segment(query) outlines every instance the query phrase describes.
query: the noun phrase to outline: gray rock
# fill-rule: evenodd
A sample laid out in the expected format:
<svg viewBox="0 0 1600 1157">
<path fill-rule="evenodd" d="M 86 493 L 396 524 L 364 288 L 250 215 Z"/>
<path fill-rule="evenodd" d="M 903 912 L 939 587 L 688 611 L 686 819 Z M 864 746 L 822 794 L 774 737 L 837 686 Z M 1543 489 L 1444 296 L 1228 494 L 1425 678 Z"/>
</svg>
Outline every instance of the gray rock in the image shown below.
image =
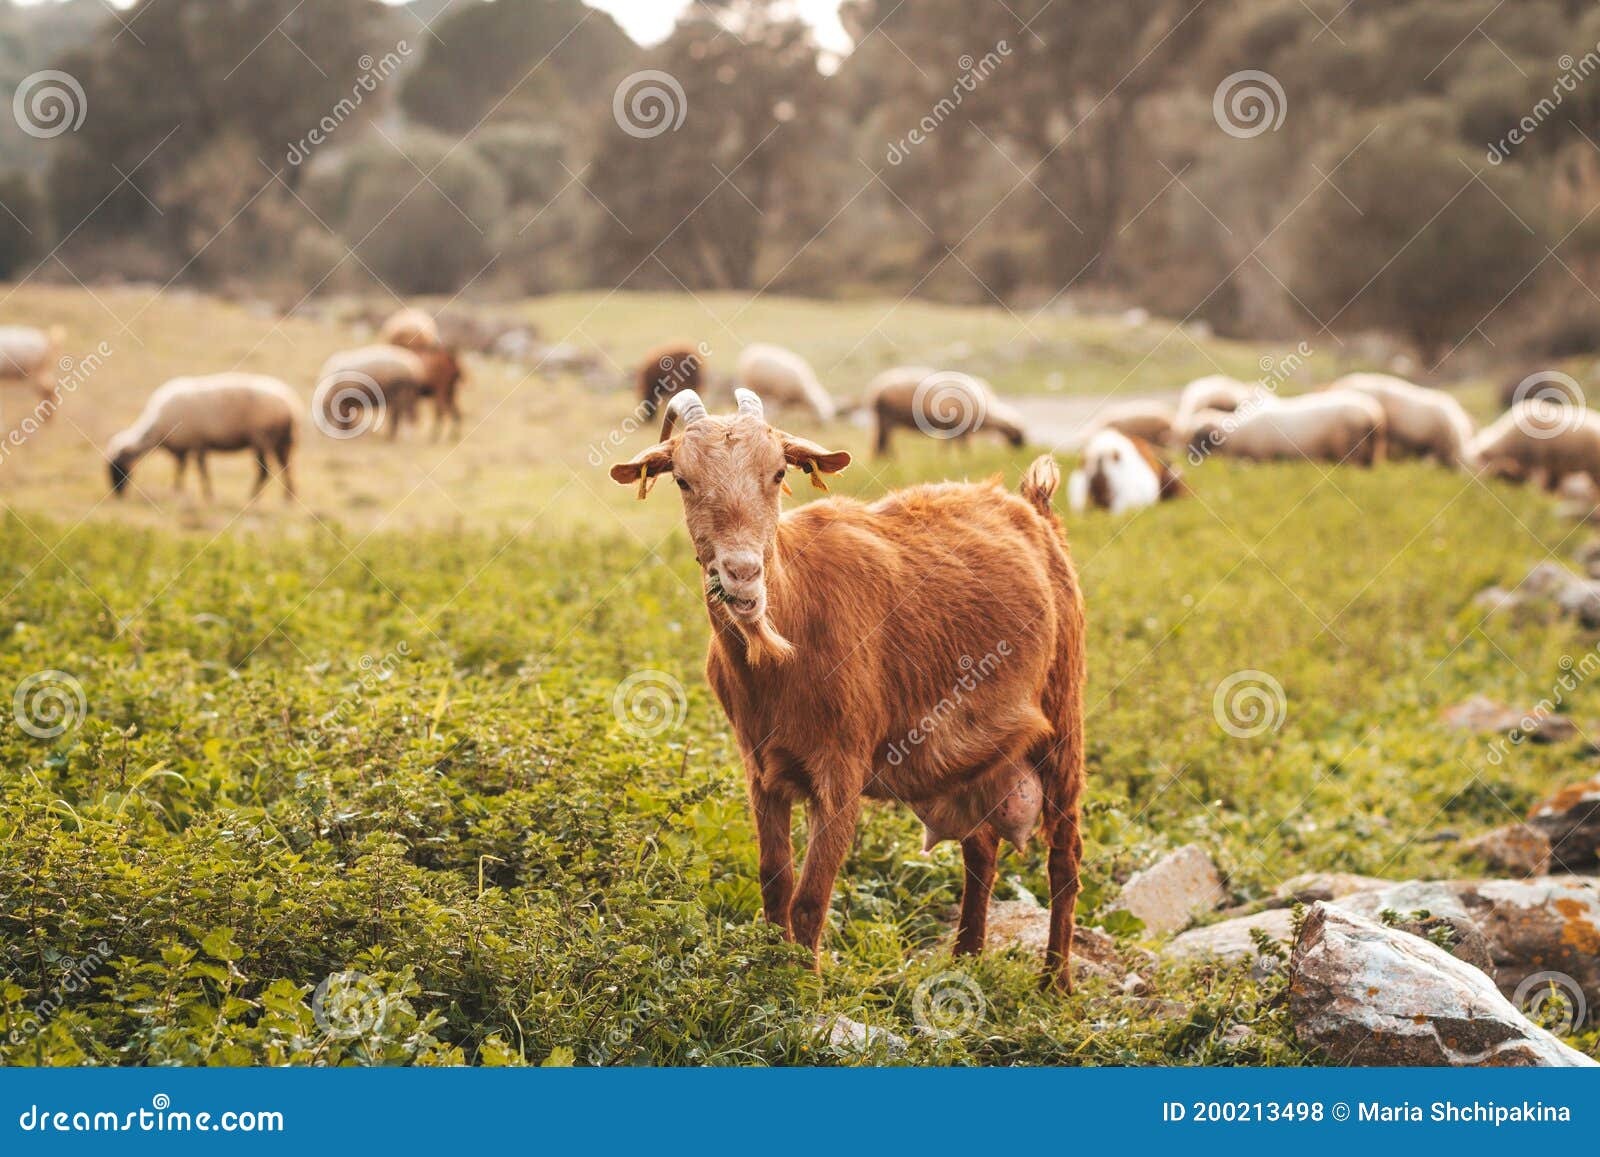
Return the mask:
<svg viewBox="0 0 1600 1157">
<path fill-rule="evenodd" d="M 1393 886 L 1397 881 L 1343 872 L 1305 873 L 1287 880 L 1274 891 L 1274 898 L 1288 903 L 1309 903 L 1319 900 L 1330 900 L 1338 897 L 1379 890 Z"/>
<path fill-rule="evenodd" d="M 1548 838 L 1553 863 L 1566 867 L 1588 865 L 1600 860 L 1600 776 L 1586 782 L 1570 785 L 1535 805 L 1530 812 L 1527 823 Z"/>
<path fill-rule="evenodd" d="M 1578 876 L 1552 876 L 1521 880 L 1411 882 L 1388 890 L 1339 899 L 1339 906 L 1371 920 L 1387 907 L 1406 916 L 1420 908 L 1436 916 L 1463 917 L 1476 924 L 1486 938 L 1501 991 L 1511 996 L 1530 976 L 1551 971 L 1565 976 L 1587 993 L 1600 993 L 1600 881 Z"/>
<path fill-rule="evenodd" d="M 1551 861 L 1551 844 L 1549 838 L 1540 830 L 1527 824 L 1517 823 L 1496 828 L 1466 843 L 1463 847 L 1464 851 L 1481 859 L 1493 868 L 1520 876 L 1541 876 L 1548 872 Z"/>
<path fill-rule="evenodd" d="M 1189 930 L 1176 937 L 1166 945 L 1162 955 L 1177 959 L 1193 959 L 1213 957 L 1227 961 L 1250 959 L 1260 955 L 1251 932 L 1258 930 L 1278 940 L 1287 941 L 1292 934 L 1292 911 L 1285 906 Z"/>
<path fill-rule="evenodd" d="M 1425 939 L 1443 948 L 1453 956 L 1477 968 L 1492 979 L 1497 974 L 1490 945 L 1485 934 L 1475 922 L 1463 916 L 1431 915 L 1423 918 L 1402 921 L 1392 926 L 1397 929 Z"/>
<path fill-rule="evenodd" d="M 1049 928 L 1049 910 L 1040 905 L 1032 895 L 1019 888 L 1021 899 L 991 902 L 987 927 L 987 946 L 993 950 L 1014 944 L 1042 956 L 1048 942 Z M 1072 954 L 1072 965 L 1075 975 L 1119 979 L 1128 972 L 1116 940 L 1102 929 L 1079 924 L 1075 929 Z"/>
<path fill-rule="evenodd" d="M 1340 1065 L 1507 1066 L 1596 1067 L 1596 1063 L 1529 1021 L 1505 999 L 1483 973 L 1427 941 L 1349 913 L 1338 906 L 1319 902 L 1312 907 L 1291 958 L 1290 1015 L 1300 1043 Z"/>
<path fill-rule="evenodd" d="M 1447 725 L 1477 733 L 1518 733 L 1534 742 L 1553 743 L 1570 740 L 1578 734 L 1578 728 L 1566 715 L 1534 709 L 1524 712 L 1479 695 L 1444 710 L 1442 716 Z"/>
<path fill-rule="evenodd" d="M 1150 933 L 1172 932 L 1184 928 L 1196 917 L 1215 910 L 1227 900 L 1216 866 L 1204 850 L 1197 845 L 1191 844 L 1171 852 L 1146 869 L 1130 878 L 1124 886 L 1118 906 L 1140 918 Z"/>
<path fill-rule="evenodd" d="M 836 1013 L 832 1014 L 818 1014 L 811 1022 L 814 1036 L 819 1043 L 844 1050 L 863 1051 L 882 1046 L 892 1055 L 902 1054 L 908 1046 L 906 1039 L 887 1030 L 867 1025 Z"/>
</svg>

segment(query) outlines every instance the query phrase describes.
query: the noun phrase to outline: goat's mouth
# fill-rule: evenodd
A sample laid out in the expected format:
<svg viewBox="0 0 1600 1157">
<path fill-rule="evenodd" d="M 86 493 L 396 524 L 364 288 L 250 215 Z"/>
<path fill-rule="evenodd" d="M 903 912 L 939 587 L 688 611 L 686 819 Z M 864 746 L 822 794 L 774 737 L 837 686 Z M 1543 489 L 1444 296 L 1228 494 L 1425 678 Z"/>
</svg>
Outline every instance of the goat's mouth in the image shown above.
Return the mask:
<svg viewBox="0 0 1600 1157">
<path fill-rule="evenodd" d="M 736 622 L 753 623 L 763 618 L 766 611 L 766 600 L 765 591 L 758 587 L 748 592 L 734 592 L 725 587 L 717 575 L 711 573 L 706 580 L 705 587 L 708 600 L 715 604 L 720 604 Z"/>
</svg>

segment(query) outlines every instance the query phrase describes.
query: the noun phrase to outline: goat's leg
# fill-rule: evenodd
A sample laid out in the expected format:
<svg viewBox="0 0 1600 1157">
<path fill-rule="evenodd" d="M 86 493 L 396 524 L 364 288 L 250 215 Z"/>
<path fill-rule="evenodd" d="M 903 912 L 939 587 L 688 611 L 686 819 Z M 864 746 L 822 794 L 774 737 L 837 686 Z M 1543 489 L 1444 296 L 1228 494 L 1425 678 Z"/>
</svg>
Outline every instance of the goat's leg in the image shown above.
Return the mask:
<svg viewBox="0 0 1600 1157">
<path fill-rule="evenodd" d="M 986 939 L 986 925 L 991 893 L 995 879 L 1000 836 L 986 824 L 972 835 L 961 841 L 965 873 L 955 952 L 958 956 L 982 953 Z"/>
<path fill-rule="evenodd" d="M 764 918 L 782 929 L 786 939 L 793 939 L 790 911 L 794 888 L 793 851 L 791 839 L 792 802 L 786 797 L 752 787 L 750 797 L 757 835 L 759 862 L 759 880 L 762 897 Z"/>
<path fill-rule="evenodd" d="M 172 451 L 176 466 L 175 471 L 173 488 L 175 494 L 181 494 L 184 475 L 187 462 L 187 451 Z"/>
<path fill-rule="evenodd" d="M 1076 901 L 1080 890 L 1080 869 L 1082 857 L 1080 802 L 1081 780 L 1055 774 L 1044 778 L 1045 833 L 1049 846 L 1048 871 L 1051 894 L 1049 930 L 1043 986 L 1071 994 L 1070 957 L 1074 933 Z"/>
<path fill-rule="evenodd" d="M 815 800 L 810 806 L 808 841 L 798 889 L 790 910 L 791 925 L 795 940 L 812 951 L 815 969 L 820 970 L 820 943 L 830 905 L 834 882 L 852 842 L 860 807 L 858 794 L 851 792 L 847 795 Z"/>
</svg>

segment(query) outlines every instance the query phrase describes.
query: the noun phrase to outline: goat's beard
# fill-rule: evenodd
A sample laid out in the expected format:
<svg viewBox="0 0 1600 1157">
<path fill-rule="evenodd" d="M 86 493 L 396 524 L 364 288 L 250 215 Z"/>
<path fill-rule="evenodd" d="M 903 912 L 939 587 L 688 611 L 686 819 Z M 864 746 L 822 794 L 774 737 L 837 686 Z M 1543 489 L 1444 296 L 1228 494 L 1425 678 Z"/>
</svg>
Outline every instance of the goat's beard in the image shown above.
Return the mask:
<svg viewBox="0 0 1600 1157">
<path fill-rule="evenodd" d="M 796 648 L 770 623 L 770 605 L 764 592 L 762 599 L 763 604 L 760 616 L 749 618 L 735 614 L 730 605 L 731 599 L 715 575 L 709 575 L 705 583 L 706 598 L 713 604 L 721 604 L 729 620 L 745 641 L 747 662 L 752 666 L 760 666 L 768 662 L 781 663 L 793 657 Z"/>
<path fill-rule="evenodd" d="M 769 662 L 780 664 L 792 658 L 795 652 L 794 646 L 771 625 L 766 614 L 750 623 L 734 620 L 746 643 L 746 660 L 753 667 Z"/>
</svg>

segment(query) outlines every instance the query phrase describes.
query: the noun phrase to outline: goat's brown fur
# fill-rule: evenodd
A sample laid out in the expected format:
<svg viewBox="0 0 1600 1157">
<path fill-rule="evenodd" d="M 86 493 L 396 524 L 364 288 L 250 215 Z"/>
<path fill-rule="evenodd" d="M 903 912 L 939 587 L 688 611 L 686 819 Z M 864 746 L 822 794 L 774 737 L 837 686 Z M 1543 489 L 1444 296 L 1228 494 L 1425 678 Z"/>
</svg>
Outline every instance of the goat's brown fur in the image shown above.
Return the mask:
<svg viewBox="0 0 1600 1157">
<path fill-rule="evenodd" d="M 957 806 L 966 878 L 955 950 L 981 952 L 1000 838 L 998 815 L 1009 788 L 1035 776 L 1040 787 L 1052 898 L 1045 980 L 1070 991 L 1069 964 L 1081 859 L 1080 800 L 1085 781 L 1083 721 L 1085 617 L 1078 582 L 1051 499 L 1061 475 L 1049 456 L 1036 460 L 1013 495 L 998 483 L 922 485 L 892 493 L 869 505 L 848 499 L 821 500 L 779 516 L 780 483 L 786 463 L 813 474 L 841 470 L 849 458 L 775 430 L 759 417 L 745 414 L 727 418 L 704 416 L 610 473 L 630 486 L 671 471 L 685 488 L 686 516 L 698 556 L 712 577 L 726 537 L 761 543 L 765 576 L 756 627 L 716 597 L 706 599 L 712 630 L 706 674 L 732 725 L 741 752 L 758 839 L 764 916 L 817 954 L 835 878 L 851 843 L 862 798 L 905 802 L 920 814 L 976 792 L 987 807 Z M 810 812 L 810 840 L 797 884 L 792 859 L 789 819 L 796 801 Z M 751 641 L 767 628 L 790 648 L 788 655 L 753 651 Z"/>
</svg>

